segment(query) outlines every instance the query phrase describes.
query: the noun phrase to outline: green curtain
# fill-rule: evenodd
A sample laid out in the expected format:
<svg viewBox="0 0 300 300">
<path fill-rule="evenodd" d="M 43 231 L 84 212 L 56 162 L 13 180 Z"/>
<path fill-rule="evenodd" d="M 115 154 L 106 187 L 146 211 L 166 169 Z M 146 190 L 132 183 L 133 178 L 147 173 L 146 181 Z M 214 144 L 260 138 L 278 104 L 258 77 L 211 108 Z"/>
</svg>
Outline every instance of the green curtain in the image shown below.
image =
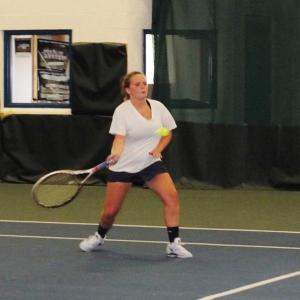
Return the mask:
<svg viewBox="0 0 300 300">
<path fill-rule="evenodd" d="M 296 126 L 300 125 L 300 61 L 299 57 L 300 49 L 299 33 L 300 29 L 300 2 L 296 0 L 180 0 L 153 0 L 153 9 L 152 28 L 155 34 L 155 66 L 153 96 L 166 103 L 172 110 L 178 120 L 200 123 L 244 124 L 265 125 Z M 205 86 L 199 86 L 199 79 L 204 67 L 201 63 L 201 56 L 196 49 L 203 50 L 202 35 L 197 39 L 185 34 L 170 34 L 179 31 L 185 33 L 202 31 L 215 32 L 216 44 L 216 76 L 213 88 L 213 105 L 193 107 L 188 100 L 202 101 L 205 96 Z M 181 100 L 181 105 L 173 105 L 174 99 Z"/>
<path fill-rule="evenodd" d="M 173 111 L 175 115 L 179 113 L 184 114 L 189 110 L 196 108 L 208 108 L 214 105 L 215 94 L 212 88 L 210 78 L 207 77 L 211 75 L 209 60 L 213 58 L 212 47 L 215 41 L 215 2 L 210 0 L 166 1 L 159 1 L 153 0 L 153 11 L 152 28 L 154 33 L 155 55 L 154 63 L 155 65 L 153 95 L 152 96 L 162 101 Z"/>
<path fill-rule="evenodd" d="M 153 0 L 153 13 L 152 26 L 155 42 L 154 48 L 155 58 L 153 97 L 165 103 L 177 120 L 178 126 L 176 137 L 169 150 L 171 155 L 168 156 L 170 168 L 176 178 L 185 178 L 189 183 L 194 180 L 230 186 L 246 183 L 284 187 L 300 187 L 300 140 L 299 136 L 300 128 L 300 4 L 298 0 Z M 208 71 L 210 58 L 214 59 L 213 80 L 203 80 L 203 76 L 211 75 Z"/>
</svg>

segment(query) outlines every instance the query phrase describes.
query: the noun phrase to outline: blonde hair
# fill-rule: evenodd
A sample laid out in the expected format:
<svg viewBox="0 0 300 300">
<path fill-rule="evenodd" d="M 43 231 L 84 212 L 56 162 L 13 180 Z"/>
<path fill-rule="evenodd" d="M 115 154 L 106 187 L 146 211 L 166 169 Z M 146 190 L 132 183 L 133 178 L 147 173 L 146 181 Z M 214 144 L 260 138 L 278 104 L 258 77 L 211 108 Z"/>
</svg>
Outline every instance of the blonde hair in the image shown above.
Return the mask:
<svg viewBox="0 0 300 300">
<path fill-rule="evenodd" d="M 130 95 L 126 92 L 126 88 L 128 88 L 129 87 L 131 82 L 131 78 L 136 75 L 145 75 L 142 72 L 138 71 L 132 71 L 124 76 L 121 81 L 121 93 L 123 97 L 124 102 L 125 101 L 130 99 Z"/>
</svg>

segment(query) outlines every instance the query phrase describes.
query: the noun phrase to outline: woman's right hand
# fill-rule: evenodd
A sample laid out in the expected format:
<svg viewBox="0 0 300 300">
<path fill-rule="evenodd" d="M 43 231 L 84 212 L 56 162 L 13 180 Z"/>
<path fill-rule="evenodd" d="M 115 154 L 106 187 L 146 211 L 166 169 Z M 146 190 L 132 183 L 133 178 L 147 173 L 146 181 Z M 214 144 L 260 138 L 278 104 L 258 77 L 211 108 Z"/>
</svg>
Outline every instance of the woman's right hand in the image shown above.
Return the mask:
<svg viewBox="0 0 300 300">
<path fill-rule="evenodd" d="M 120 157 L 124 147 L 125 140 L 125 136 L 119 135 L 115 135 L 114 140 L 112 145 L 111 154 L 109 155 L 108 156 L 106 160 L 109 165 L 113 165 L 117 163 Z"/>
<path fill-rule="evenodd" d="M 109 165 L 113 165 L 117 163 L 120 157 L 120 154 L 111 154 L 107 156 L 106 161 Z"/>
</svg>

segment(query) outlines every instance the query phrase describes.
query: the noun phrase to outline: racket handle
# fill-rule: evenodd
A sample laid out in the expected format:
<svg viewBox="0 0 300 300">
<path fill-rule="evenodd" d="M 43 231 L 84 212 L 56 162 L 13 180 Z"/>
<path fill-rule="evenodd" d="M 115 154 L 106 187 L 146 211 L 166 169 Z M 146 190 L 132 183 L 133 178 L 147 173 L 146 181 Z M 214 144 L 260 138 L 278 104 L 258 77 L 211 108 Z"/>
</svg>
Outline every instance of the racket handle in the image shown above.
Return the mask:
<svg viewBox="0 0 300 300">
<path fill-rule="evenodd" d="M 109 163 L 105 161 L 97 165 L 93 168 L 93 171 L 96 172 L 102 169 L 104 169 L 108 167 Z"/>
</svg>

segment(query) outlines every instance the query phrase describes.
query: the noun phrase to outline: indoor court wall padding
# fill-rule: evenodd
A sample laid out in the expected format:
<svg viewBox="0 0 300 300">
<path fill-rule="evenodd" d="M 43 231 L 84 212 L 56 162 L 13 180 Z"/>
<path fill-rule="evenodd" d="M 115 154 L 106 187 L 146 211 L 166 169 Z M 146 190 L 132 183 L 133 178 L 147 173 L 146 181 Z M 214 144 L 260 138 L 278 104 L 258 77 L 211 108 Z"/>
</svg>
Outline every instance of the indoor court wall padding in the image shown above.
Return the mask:
<svg viewBox="0 0 300 300">
<path fill-rule="evenodd" d="M 300 188 L 300 182 L 300 137 L 300 127 L 281 127 L 275 126 L 212 124 L 200 124 L 182 121 L 178 121 L 172 142 L 163 154 L 163 159 L 167 165 L 175 181 L 185 187 L 203 188 L 209 186 L 230 188 L 244 186 L 267 186 L 285 188 Z M 108 132 L 112 117 L 100 116 L 76 115 L 67 116 L 61 115 L 12 115 L 2 120 L 0 152 L 0 173 L 3 181 L 21 183 L 27 182 L 32 183 L 43 174 L 58 169 L 77 169 L 88 168 L 104 160 L 110 151 L 113 137 Z M 100 172 L 95 179 L 96 184 L 106 183 L 106 176 Z"/>
<path fill-rule="evenodd" d="M 75 116 L 53 115 L 14 115 L 6 118 L 3 122 L 3 144 L 4 154 L 1 168 L 3 180 L 9 182 L 33 182 L 42 175 L 48 172 L 60 169 L 83 169 L 91 167 L 101 162 L 105 159 L 111 148 L 112 138 L 108 133 L 109 128 L 111 121 L 111 117 L 95 116 Z M 105 177 L 103 176 L 98 179 L 105 182 Z"/>
</svg>

